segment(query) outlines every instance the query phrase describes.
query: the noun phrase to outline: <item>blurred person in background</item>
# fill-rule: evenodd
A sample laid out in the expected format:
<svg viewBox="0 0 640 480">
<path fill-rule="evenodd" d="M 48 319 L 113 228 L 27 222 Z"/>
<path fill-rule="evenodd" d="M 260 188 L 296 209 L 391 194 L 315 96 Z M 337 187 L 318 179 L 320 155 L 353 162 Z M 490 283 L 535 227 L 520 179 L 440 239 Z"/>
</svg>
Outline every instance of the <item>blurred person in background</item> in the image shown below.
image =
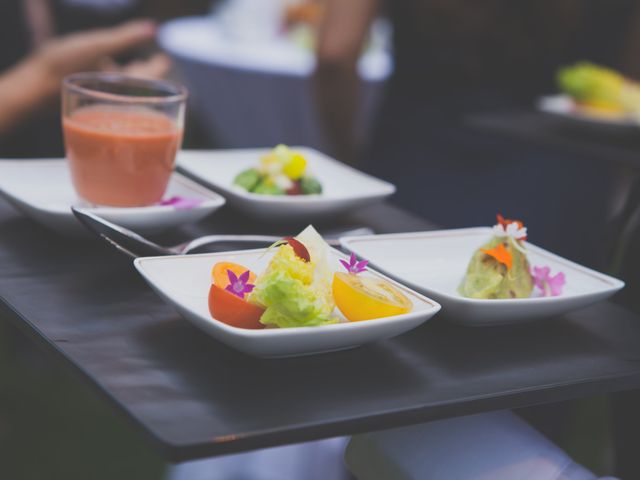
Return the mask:
<svg viewBox="0 0 640 480">
<path fill-rule="evenodd" d="M 162 77 L 169 71 L 170 63 L 165 54 L 150 53 L 155 35 L 155 21 L 183 14 L 205 11 L 211 2 L 202 0 L 190 0 L 186 2 L 139 0 L 1 0 L 0 5 L 0 104 L 4 106 L 0 111 L 0 157 L 12 157 L 63 156 L 63 151 L 59 112 L 59 96 L 61 79 L 67 75 L 81 71 L 118 71 L 137 76 Z M 148 17 L 154 20 L 130 21 L 130 19 Z"/>
<path fill-rule="evenodd" d="M 394 201 L 446 227 L 490 224 L 497 211 L 524 220 L 531 230 L 532 240 L 571 258 L 594 266 L 600 239 L 593 233 L 606 219 L 608 169 L 573 156 L 535 147 L 467 127 L 464 119 L 471 113 L 532 108 L 537 96 L 554 90 L 555 71 L 562 65 L 585 59 L 628 72 L 626 60 L 635 56 L 632 46 L 637 46 L 638 4 L 632 1 L 546 0 L 515 2 L 504 0 L 398 0 L 385 3 L 381 0 L 326 0 L 317 49 L 316 93 L 321 120 L 339 158 L 347 160 L 358 159 L 363 168 L 398 185 Z M 388 14 L 393 26 L 394 69 L 370 141 L 360 153 L 354 143 L 353 127 L 359 87 L 355 66 L 371 22 L 382 11 Z"/>
</svg>

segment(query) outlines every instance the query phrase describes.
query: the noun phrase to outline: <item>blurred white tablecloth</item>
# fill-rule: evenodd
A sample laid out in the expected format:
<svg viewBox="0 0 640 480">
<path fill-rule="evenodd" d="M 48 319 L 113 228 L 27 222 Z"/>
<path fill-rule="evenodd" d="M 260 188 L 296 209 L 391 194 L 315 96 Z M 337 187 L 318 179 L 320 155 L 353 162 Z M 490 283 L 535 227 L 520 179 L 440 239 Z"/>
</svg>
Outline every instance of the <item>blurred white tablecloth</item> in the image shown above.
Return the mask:
<svg viewBox="0 0 640 480">
<path fill-rule="evenodd" d="M 510 411 L 498 411 L 443 420 L 354 436 L 347 449 L 345 457 L 351 472 L 360 480 L 543 480 L 597 480 L 597 476 L 572 460 L 566 453 L 523 420 Z M 599 480 L 617 480 L 611 476 Z"/>
<path fill-rule="evenodd" d="M 350 476 L 343 462 L 343 453 L 348 440 L 347 436 L 317 441 L 271 448 L 187 462 L 171 466 L 167 473 L 166 480 L 348 480 Z"/>
<path fill-rule="evenodd" d="M 324 151 L 326 145 L 316 116 L 311 81 L 315 63 L 313 52 L 291 41 L 288 37 L 275 35 L 266 39 L 240 38 L 231 34 L 225 24 L 214 17 L 189 17 L 170 21 L 162 26 L 159 33 L 159 42 L 175 61 L 183 76 L 191 95 L 190 107 L 203 123 L 218 146 L 226 148 L 267 147 L 281 143 L 310 146 Z M 359 63 L 359 72 L 364 81 L 363 106 L 358 127 L 361 136 L 365 133 L 381 93 L 382 88 L 392 69 L 391 57 L 383 49 L 373 48 L 363 55 Z"/>
</svg>

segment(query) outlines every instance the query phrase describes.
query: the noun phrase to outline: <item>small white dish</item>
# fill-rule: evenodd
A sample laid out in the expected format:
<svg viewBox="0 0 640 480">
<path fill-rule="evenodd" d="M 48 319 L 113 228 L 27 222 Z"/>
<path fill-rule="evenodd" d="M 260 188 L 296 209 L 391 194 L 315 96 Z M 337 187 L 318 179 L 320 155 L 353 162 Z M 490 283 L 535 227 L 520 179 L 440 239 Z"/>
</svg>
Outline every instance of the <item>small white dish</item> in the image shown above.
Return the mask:
<svg viewBox="0 0 640 480">
<path fill-rule="evenodd" d="M 86 231 L 71 212 L 70 206 L 80 206 L 112 222 L 140 233 L 153 233 L 200 220 L 225 204 L 224 198 L 181 175 L 173 172 L 164 198 L 179 196 L 203 200 L 192 208 L 180 209 L 167 205 L 158 205 L 131 208 L 101 207 L 88 208 L 79 201 L 71 182 L 70 174 L 65 159 L 26 159 L 24 160 L 0 160 L 0 193 L 20 211 L 42 224 L 63 234 L 72 235 L 82 234 Z"/>
<path fill-rule="evenodd" d="M 582 266 L 528 243 L 526 245 L 531 266 L 549 266 L 553 274 L 560 271 L 565 273 L 566 283 L 562 295 L 554 297 L 533 297 L 524 299 L 472 299 L 461 296 L 457 290 L 464 276 L 472 254 L 492 237 L 491 227 L 474 228 L 398 234 L 345 237 L 341 239 L 342 245 L 360 257 L 368 260 L 381 271 L 416 290 L 435 299 L 441 303 L 447 316 L 459 323 L 475 326 L 509 324 L 558 315 L 606 299 L 625 286 L 624 282 Z"/>
<path fill-rule="evenodd" d="M 570 96 L 562 94 L 554 95 L 540 97 L 537 102 L 537 107 L 539 111 L 557 116 L 573 124 L 579 124 L 590 127 L 620 130 L 637 129 L 639 125 L 637 120 L 630 115 L 624 113 L 607 115 L 603 114 L 590 113 L 588 109 L 580 108 Z"/>
<path fill-rule="evenodd" d="M 391 280 L 393 284 L 407 295 L 414 307 L 410 313 L 379 319 L 313 327 L 279 328 L 256 330 L 237 328 L 212 318 L 208 306 L 208 294 L 211 282 L 210 271 L 215 263 L 225 261 L 240 263 L 259 275 L 266 267 L 274 252 L 266 253 L 264 249 L 255 250 L 181 256 L 145 257 L 136 259 L 133 264 L 149 284 L 166 302 L 174 306 L 183 317 L 220 341 L 242 352 L 259 357 L 276 357 L 306 355 L 352 348 L 367 343 L 395 336 L 417 327 L 441 310 L 439 304 Z M 336 249 L 329 249 L 330 266 L 337 271 L 341 268 L 337 259 L 348 258 Z M 381 274 L 368 269 L 367 274 L 384 278 Z"/>
<path fill-rule="evenodd" d="M 343 164 L 313 149 L 302 147 L 291 147 L 306 156 L 310 173 L 320 181 L 324 190 L 320 195 L 276 196 L 250 193 L 240 187 L 233 185 L 233 181 L 237 174 L 244 170 L 258 165 L 260 157 L 268 153 L 272 149 L 248 149 L 201 151 L 183 151 L 178 156 L 178 165 L 180 169 L 225 196 L 231 205 L 246 213 L 264 220 L 283 220 L 302 219 L 309 221 L 321 217 L 335 215 L 382 200 L 395 192 L 395 186 Z"/>
</svg>

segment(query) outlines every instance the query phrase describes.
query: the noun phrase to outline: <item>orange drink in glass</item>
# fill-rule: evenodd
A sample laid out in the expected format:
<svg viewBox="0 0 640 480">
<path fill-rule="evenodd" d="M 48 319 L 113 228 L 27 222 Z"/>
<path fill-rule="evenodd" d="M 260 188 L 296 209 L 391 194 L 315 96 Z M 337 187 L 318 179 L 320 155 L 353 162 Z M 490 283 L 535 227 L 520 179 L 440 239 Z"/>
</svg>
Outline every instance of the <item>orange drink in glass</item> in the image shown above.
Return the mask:
<svg viewBox="0 0 640 480">
<path fill-rule="evenodd" d="M 165 81 L 144 79 L 109 73 L 82 73 L 67 77 L 63 83 L 63 128 L 66 153 L 74 186 L 80 198 L 91 204 L 124 207 L 134 207 L 154 204 L 162 198 L 174 167 L 176 154 L 182 141 L 186 95 L 186 88 Z"/>
</svg>

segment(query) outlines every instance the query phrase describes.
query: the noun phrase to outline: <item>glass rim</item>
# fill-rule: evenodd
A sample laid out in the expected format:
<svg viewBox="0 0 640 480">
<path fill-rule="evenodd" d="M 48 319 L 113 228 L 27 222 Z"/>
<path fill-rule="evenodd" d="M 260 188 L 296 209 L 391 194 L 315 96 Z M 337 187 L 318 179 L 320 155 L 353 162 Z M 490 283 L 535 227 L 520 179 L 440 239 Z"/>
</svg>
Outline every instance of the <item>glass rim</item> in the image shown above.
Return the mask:
<svg viewBox="0 0 640 480">
<path fill-rule="evenodd" d="M 75 93 L 79 93 L 99 99 L 111 101 L 146 104 L 162 104 L 180 102 L 186 100 L 188 93 L 186 87 L 177 83 L 166 80 L 147 77 L 129 75 L 115 72 L 82 72 L 72 74 L 63 78 L 62 83 L 63 87 Z M 123 81 L 134 83 L 142 87 L 147 87 L 151 90 L 164 88 L 168 92 L 175 91 L 175 94 L 163 95 L 140 96 L 106 92 L 93 88 L 80 85 L 74 82 L 83 80 L 102 80 L 106 83 L 115 83 Z"/>
</svg>

